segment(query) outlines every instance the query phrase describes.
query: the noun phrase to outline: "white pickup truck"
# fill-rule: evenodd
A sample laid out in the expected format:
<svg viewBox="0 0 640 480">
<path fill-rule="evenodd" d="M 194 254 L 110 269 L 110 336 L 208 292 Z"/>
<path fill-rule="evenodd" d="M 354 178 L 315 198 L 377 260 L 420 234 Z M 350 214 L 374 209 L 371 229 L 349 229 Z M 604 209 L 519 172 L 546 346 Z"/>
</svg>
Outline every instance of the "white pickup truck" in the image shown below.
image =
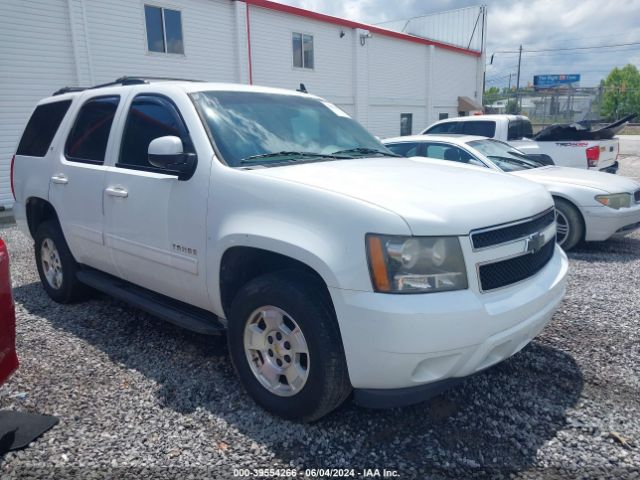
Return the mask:
<svg viewBox="0 0 640 480">
<path fill-rule="evenodd" d="M 396 156 L 339 108 L 315 96 L 278 89 L 184 81 L 163 81 L 126 77 L 111 84 L 77 91 L 65 88 L 39 103 L 26 127 L 12 165 L 16 218 L 24 232 L 34 238 L 36 263 L 43 287 L 51 298 L 61 304 L 81 299 L 89 285 L 161 318 L 203 334 L 227 334 L 231 359 L 244 388 L 264 409 L 286 418 L 311 422 L 329 412 L 351 395 L 362 405 L 382 407 L 417 402 L 465 377 L 506 359 L 527 345 L 549 321 L 565 293 L 567 258 L 555 242 L 556 228 L 552 198 L 543 186 L 498 172 L 433 160 L 418 162 Z"/>
<path fill-rule="evenodd" d="M 525 115 L 492 114 L 485 115 L 450 118 L 434 123 L 421 133 L 426 134 L 459 134 L 481 136 L 497 139 L 510 144 L 527 154 L 535 157 L 544 162 L 550 158 L 553 163 L 559 166 L 598 170 L 616 174 L 618 167 L 617 159 L 619 151 L 619 144 L 616 138 L 595 140 L 589 139 L 563 139 L 543 140 L 534 138 L 531 122 Z"/>
</svg>

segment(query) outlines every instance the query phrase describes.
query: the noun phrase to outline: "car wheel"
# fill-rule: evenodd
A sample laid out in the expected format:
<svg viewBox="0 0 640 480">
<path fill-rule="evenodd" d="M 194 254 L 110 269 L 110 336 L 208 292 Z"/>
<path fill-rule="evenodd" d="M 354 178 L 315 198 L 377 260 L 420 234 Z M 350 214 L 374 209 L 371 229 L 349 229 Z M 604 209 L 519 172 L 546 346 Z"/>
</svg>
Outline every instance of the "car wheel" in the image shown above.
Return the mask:
<svg viewBox="0 0 640 480">
<path fill-rule="evenodd" d="M 322 294 L 317 281 L 308 275 L 294 271 L 283 271 L 263 275 L 251 281 L 240 290 L 232 303 L 228 327 L 228 339 L 231 358 L 241 383 L 252 398 L 266 410 L 285 419 L 308 422 L 318 419 L 338 407 L 350 395 L 351 389 L 339 328 L 328 299 Z"/>
<path fill-rule="evenodd" d="M 573 248 L 582 240 L 584 232 L 584 227 L 581 215 L 575 206 L 566 200 L 558 198 L 554 198 L 556 213 L 557 237 L 557 242 L 566 252 Z"/>
<path fill-rule="evenodd" d="M 88 288 L 77 280 L 76 273 L 79 268 L 68 247 L 60 227 L 56 221 L 49 220 L 42 223 L 37 229 L 35 236 L 35 255 L 37 267 L 41 282 L 45 290 L 51 299 L 59 303 L 70 303 L 81 300 L 87 296 Z"/>
</svg>

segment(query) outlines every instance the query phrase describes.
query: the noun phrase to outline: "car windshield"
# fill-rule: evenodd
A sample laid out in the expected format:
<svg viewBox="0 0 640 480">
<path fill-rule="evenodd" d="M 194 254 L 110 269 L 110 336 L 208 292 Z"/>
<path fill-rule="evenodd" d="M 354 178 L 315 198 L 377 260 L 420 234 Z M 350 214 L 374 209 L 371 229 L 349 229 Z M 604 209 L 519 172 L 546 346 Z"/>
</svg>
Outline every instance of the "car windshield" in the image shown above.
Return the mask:
<svg viewBox="0 0 640 480">
<path fill-rule="evenodd" d="M 206 91 L 192 94 L 193 99 L 208 127 L 223 160 L 232 167 L 263 165 L 281 165 L 296 162 L 326 161 L 364 157 L 396 156 L 382 145 L 378 140 L 344 112 L 333 104 L 311 97 L 273 93 L 237 91 Z"/>
<path fill-rule="evenodd" d="M 468 142 L 468 145 L 474 148 L 487 157 L 502 170 L 508 172 L 537 168 L 544 165 L 536 160 L 530 158 L 524 153 L 505 143 L 495 140 L 487 139 L 485 140 L 476 140 Z"/>
</svg>

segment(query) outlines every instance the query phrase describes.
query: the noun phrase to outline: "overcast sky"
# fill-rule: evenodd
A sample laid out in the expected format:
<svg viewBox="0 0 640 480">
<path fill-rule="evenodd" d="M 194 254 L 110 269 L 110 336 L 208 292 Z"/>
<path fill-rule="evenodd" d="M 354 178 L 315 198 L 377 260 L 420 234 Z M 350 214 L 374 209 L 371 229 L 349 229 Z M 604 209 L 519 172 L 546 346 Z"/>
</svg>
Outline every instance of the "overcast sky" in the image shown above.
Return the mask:
<svg viewBox="0 0 640 480">
<path fill-rule="evenodd" d="M 488 7 L 488 27 L 487 62 L 492 52 L 516 50 L 521 43 L 524 50 L 530 50 L 622 44 L 640 41 L 640 0 L 488 0 L 484 2 L 463 0 L 277 0 L 284 3 L 348 19 L 370 23 L 382 22 L 485 3 Z M 533 82 L 533 74 L 560 73 L 578 73 L 582 75 L 581 86 L 594 86 L 615 66 L 623 66 L 630 62 L 640 67 L 640 44 L 628 46 L 566 52 L 542 53 L 523 53 L 521 85 Z M 506 54 L 496 53 L 493 65 L 487 65 L 487 86 L 507 86 L 510 72 L 514 74 L 512 80 L 514 84 L 517 67 L 517 54 Z"/>
</svg>

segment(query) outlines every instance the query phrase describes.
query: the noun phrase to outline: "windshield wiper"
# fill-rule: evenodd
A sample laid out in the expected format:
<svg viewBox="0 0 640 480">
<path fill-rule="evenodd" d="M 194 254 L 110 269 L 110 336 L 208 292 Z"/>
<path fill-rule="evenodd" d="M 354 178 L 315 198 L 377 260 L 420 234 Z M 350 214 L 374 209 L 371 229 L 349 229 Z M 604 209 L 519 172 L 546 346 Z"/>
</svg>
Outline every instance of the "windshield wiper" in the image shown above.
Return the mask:
<svg viewBox="0 0 640 480">
<path fill-rule="evenodd" d="M 344 154 L 359 153 L 365 155 L 370 155 L 377 154 L 390 157 L 401 157 L 401 155 L 395 154 L 389 151 L 385 151 L 373 148 L 361 147 L 357 147 L 355 148 L 347 149 L 334 152 L 332 154 Z"/>
<path fill-rule="evenodd" d="M 333 154 L 325 154 L 313 152 L 286 151 L 276 152 L 254 155 L 239 160 L 241 164 L 250 164 L 255 163 L 263 159 L 274 158 L 284 158 L 290 161 L 296 161 L 296 159 L 305 158 L 321 158 L 344 159 L 353 158 L 348 156 L 340 156 Z"/>
</svg>

